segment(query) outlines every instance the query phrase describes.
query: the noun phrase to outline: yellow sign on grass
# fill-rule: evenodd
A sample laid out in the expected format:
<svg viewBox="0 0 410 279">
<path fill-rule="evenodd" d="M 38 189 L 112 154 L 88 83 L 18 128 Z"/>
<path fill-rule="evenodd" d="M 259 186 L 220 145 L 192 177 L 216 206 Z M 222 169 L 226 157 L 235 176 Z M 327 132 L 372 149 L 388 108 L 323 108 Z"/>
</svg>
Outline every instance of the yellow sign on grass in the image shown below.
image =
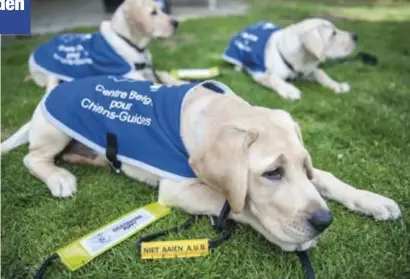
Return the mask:
<svg viewBox="0 0 410 279">
<path fill-rule="evenodd" d="M 209 254 L 209 246 L 208 239 L 198 239 L 194 240 L 185 240 L 171 241 L 149 242 L 143 242 L 141 246 L 141 259 L 152 259 L 173 258 L 196 257 L 205 256 Z"/>
</svg>

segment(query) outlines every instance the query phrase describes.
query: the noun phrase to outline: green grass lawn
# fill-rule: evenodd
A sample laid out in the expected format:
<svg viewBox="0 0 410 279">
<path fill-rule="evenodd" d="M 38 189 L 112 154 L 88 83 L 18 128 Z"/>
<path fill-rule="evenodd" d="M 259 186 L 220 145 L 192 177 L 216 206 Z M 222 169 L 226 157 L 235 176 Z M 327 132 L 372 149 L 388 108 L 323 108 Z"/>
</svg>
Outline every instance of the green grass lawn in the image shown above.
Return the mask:
<svg viewBox="0 0 410 279">
<path fill-rule="evenodd" d="M 397 201 L 402 210 L 403 218 L 397 221 L 379 222 L 352 212 L 333 202 L 329 204 L 336 220 L 310 255 L 318 278 L 410 278 L 409 226 L 410 200 L 410 43 L 409 35 L 410 23 L 409 6 L 388 6 L 368 8 L 348 5 L 344 8 L 333 5 L 319 5 L 306 1 L 296 4 L 279 4 L 274 1 L 253 1 L 251 10 L 246 16 L 206 19 L 184 22 L 176 35 L 171 39 L 153 43 L 151 47 L 157 68 L 169 70 L 174 68 L 219 66 L 223 70 L 220 79 L 253 104 L 288 110 L 301 124 L 306 145 L 311 153 L 316 167 L 330 171 L 347 182 L 357 186 L 389 197 Z M 116 176 L 104 169 L 64 165 L 77 176 L 79 184 L 77 196 L 66 201 L 53 198 L 44 184 L 30 175 L 23 165 L 22 159 L 28 148 L 21 147 L 2 158 L 2 217 L 1 228 L 2 278 L 30 278 L 46 257 L 65 245 L 128 211 L 156 200 L 157 192 L 122 175 Z M 338 81 L 349 81 L 353 91 L 344 95 L 336 95 L 313 82 L 297 81 L 296 85 L 303 91 L 302 100 L 297 102 L 285 101 L 276 94 L 255 84 L 246 74 L 236 72 L 221 61 L 220 56 L 230 37 L 243 27 L 262 19 L 270 19 L 283 26 L 309 16 L 330 15 L 338 26 L 358 33 L 360 37 L 358 49 L 377 54 L 381 63 L 376 67 L 364 66 L 358 62 L 346 63 L 327 70 Z M 240 226 L 231 239 L 206 258 L 141 261 L 135 249 L 135 243 L 139 236 L 167 228 L 184 221 L 186 216 L 183 212 L 175 211 L 169 216 L 99 257 L 78 271 L 71 273 L 60 263 L 51 266 L 46 278 L 303 278 L 296 255 L 292 253 L 284 253 L 247 226 Z M 48 36 L 42 36 L 27 40 L 3 40 L 2 53 L 2 140 L 29 119 L 43 92 L 32 83 L 22 82 L 27 72 L 28 54 Z M 192 230 L 171 235 L 168 239 L 176 239 L 215 236 L 207 221 L 202 219 Z"/>
</svg>

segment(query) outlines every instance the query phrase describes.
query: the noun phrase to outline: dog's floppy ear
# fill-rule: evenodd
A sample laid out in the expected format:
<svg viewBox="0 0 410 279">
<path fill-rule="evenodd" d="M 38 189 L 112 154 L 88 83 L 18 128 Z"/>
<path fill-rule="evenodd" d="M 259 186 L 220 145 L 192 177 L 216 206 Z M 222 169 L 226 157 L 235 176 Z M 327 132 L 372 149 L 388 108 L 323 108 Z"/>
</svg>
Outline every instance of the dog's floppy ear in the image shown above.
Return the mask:
<svg viewBox="0 0 410 279">
<path fill-rule="evenodd" d="M 145 7 L 144 6 L 144 1 L 138 0 L 125 0 L 122 7 L 124 15 L 128 23 L 130 30 L 131 28 L 131 33 L 135 33 L 137 34 L 141 33 L 145 34 L 149 32 L 149 27 L 151 27 L 146 25 L 149 23 L 143 10 L 147 8 Z"/>
<path fill-rule="evenodd" d="M 299 122 L 294 121 L 294 125 L 296 133 L 298 138 L 302 144 L 303 146 L 303 139 L 300 127 L 301 126 L 297 123 Z"/>
<path fill-rule="evenodd" d="M 304 163 L 308 179 L 313 179 L 313 173 L 314 173 L 312 161 L 312 160 L 309 154 Z M 294 125 L 297 136 L 300 141 L 302 145 L 304 145 L 301 131 L 300 126 L 296 121 L 294 121 Z"/>
<path fill-rule="evenodd" d="M 203 145 L 191 155 L 189 162 L 194 171 L 197 175 L 199 179 L 209 186 L 213 187 L 221 192 L 225 196 L 229 203 L 233 212 L 237 213 L 243 210 L 247 193 L 249 180 L 248 175 L 248 152 L 250 145 L 257 139 L 257 133 L 240 128 L 233 125 L 224 125 L 219 128 L 211 139 L 206 139 Z"/>
<path fill-rule="evenodd" d="M 310 52 L 322 63 L 325 59 L 325 44 L 324 40 L 321 35 L 320 30 L 321 26 L 316 27 L 308 30 L 303 33 L 301 37 L 302 42 L 305 48 Z"/>
</svg>

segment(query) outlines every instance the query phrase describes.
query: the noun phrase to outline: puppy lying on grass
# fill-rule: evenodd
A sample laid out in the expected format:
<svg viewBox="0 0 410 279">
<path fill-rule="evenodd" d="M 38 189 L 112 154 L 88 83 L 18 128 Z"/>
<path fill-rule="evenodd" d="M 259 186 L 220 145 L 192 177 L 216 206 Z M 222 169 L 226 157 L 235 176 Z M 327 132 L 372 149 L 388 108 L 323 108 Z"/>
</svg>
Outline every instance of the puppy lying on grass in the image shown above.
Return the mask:
<svg viewBox="0 0 410 279">
<path fill-rule="evenodd" d="M 36 109 L 31 120 L 0 146 L 3 154 L 24 143 L 29 143 L 29 152 L 24 159 L 24 163 L 31 173 L 45 183 L 53 196 L 63 198 L 70 197 L 78 193 L 76 177 L 67 170 L 55 165 L 55 157 L 62 153 L 73 138 L 94 151 L 96 155 L 83 161 L 106 166 L 113 165 L 130 177 L 154 186 L 159 185 L 159 201 L 163 204 L 179 208 L 191 214 L 207 214 L 218 215 L 225 201 L 229 202 L 232 209 L 230 218 L 249 225 L 286 251 L 304 250 L 314 246 L 316 240 L 332 222 L 332 216 L 324 198 L 338 201 L 350 209 L 373 217 L 378 220 L 398 219 L 401 213 L 398 206 L 393 200 L 365 190 L 360 190 L 339 180 L 330 173 L 314 168 L 309 153 L 303 145 L 301 131 L 288 112 L 250 105 L 231 91 L 226 85 L 213 81 L 198 83 L 188 83 L 177 86 L 159 85 L 117 76 L 104 76 L 76 80 L 61 84 L 44 97 Z M 115 163 L 104 156 L 109 143 L 107 137 L 108 132 L 116 137 L 118 150 Z M 69 154 L 64 154 L 63 159 L 73 162 Z"/>
<path fill-rule="evenodd" d="M 253 78 L 258 83 L 275 91 L 284 98 L 294 100 L 301 99 L 301 91 L 293 85 L 286 81 L 300 77 L 312 79 L 336 93 L 344 93 L 350 91 L 350 85 L 346 82 L 337 82 L 327 75 L 323 70 L 317 66 L 328 58 L 343 58 L 352 53 L 355 48 L 358 35 L 338 29 L 329 21 L 322 19 L 312 18 L 293 24 L 282 29 L 269 22 L 263 21 L 248 27 L 232 38 L 223 55 L 224 60 L 236 66 L 237 69 L 245 69 Z"/>
</svg>

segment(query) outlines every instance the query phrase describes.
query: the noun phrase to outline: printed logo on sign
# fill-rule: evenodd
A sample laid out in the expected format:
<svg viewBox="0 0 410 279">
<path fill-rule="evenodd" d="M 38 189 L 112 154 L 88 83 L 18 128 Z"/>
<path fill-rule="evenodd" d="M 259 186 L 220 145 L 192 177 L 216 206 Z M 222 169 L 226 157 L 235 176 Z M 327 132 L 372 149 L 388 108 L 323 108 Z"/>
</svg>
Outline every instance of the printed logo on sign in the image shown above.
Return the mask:
<svg viewBox="0 0 410 279">
<path fill-rule="evenodd" d="M 30 0 L 0 0 L 0 34 L 31 34 L 31 25 L 30 18 L 31 14 L 30 9 Z"/>
<path fill-rule="evenodd" d="M 98 244 L 96 245 L 108 243 L 112 240 L 111 239 L 109 236 L 104 236 L 104 235 L 100 233 L 101 234 L 98 234 L 90 240 L 93 241 L 91 242 Z"/>
<path fill-rule="evenodd" d="M 104 251 L 110 247 L 118 243 L 123 239 L 137 230 L 142 227 L 153 221 L 156 218 L 151 213 L 143 209 L 141 209 L 127 217 L 118 221 L 113 223 L 107 227 L 80 241 L 82 245 L 92 257 Z"/>
</svg>

